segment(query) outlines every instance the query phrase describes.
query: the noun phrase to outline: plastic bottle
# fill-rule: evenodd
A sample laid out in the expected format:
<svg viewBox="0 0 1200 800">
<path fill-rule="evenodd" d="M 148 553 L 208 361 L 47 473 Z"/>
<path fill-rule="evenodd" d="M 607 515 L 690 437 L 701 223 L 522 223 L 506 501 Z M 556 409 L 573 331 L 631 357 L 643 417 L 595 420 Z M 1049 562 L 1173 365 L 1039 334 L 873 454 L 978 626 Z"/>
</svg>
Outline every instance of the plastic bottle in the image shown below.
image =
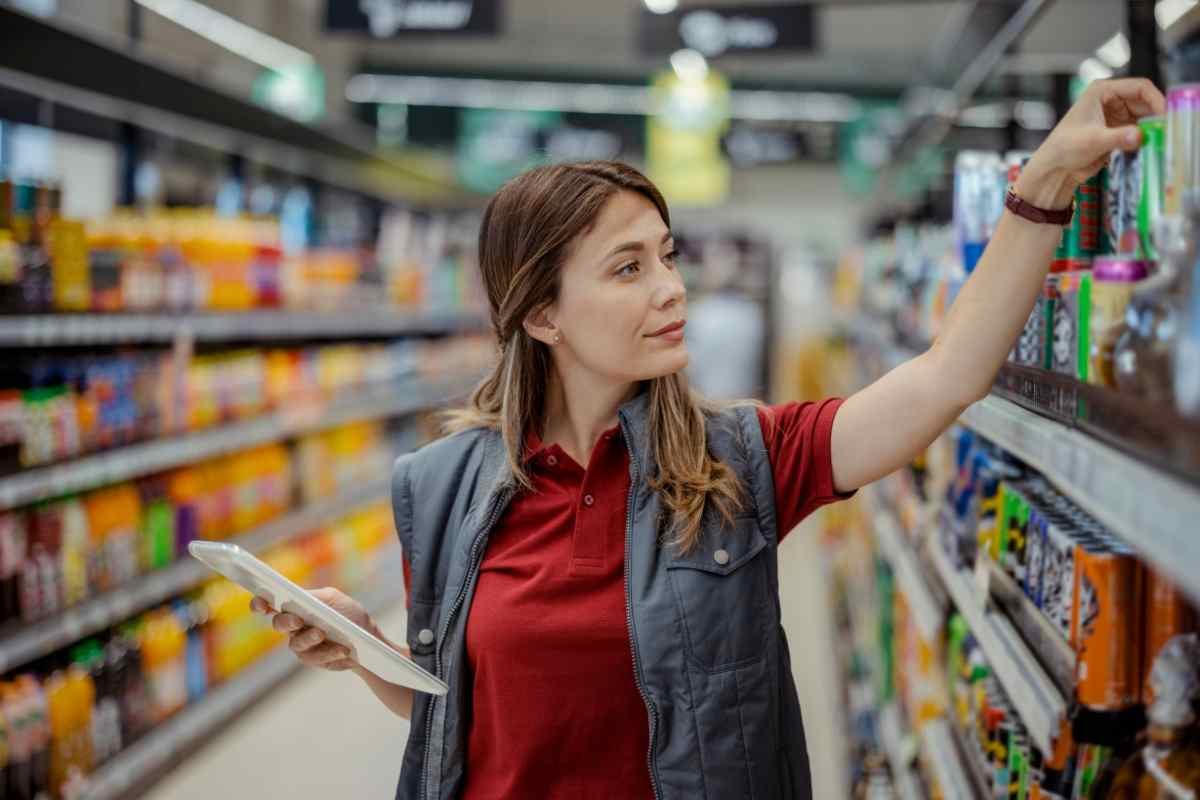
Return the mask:
<svg viewBox="0 0 1200 800">
<path fill-rule="evenodd" d="M 64 604 L 68 607 L 81 602 L 90 595 L 88 572 L 89 527 L 88 516 L 82 503 L 76 498 L 65 502 L 63 507 L 62 540 L 60 555 Z"/>
</svg>

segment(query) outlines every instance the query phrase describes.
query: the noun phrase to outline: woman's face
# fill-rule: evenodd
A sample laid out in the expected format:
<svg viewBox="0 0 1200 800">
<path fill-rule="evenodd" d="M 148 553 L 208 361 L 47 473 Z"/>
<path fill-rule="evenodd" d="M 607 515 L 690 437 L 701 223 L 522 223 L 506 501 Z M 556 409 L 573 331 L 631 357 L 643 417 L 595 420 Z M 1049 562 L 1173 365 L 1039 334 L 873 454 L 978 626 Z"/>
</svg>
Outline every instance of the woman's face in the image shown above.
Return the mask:
<svg viewBox="0 0 1200 800">
<path fill-rule="evenodd" d="M 609 199 L 592 227 L 573 244 L 562 269 L 559 298 L 546 311 L 546 318 L 561 333 L 562 341 L 553 347 L 557 358 L 572 361 L 595 375 L 618 382 L 637 382 L 674 373 L 687 367 L 688 357 L 681 324 L 686 319 L 686 291 L 675 264 L 674 241 L 657 208 L 646 198 L 633 191 L 622 191 Z M 545 338 L 553 342 L 553 332 Z"/>
</svg>

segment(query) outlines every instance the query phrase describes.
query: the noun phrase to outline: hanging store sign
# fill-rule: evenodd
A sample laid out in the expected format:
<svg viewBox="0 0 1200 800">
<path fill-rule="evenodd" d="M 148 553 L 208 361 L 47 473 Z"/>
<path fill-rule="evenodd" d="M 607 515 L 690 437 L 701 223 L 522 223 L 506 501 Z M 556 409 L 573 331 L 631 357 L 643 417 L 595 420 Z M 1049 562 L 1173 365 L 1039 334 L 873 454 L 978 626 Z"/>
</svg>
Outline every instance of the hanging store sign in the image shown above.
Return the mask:
<svg viewBox="0 0 1200 800">
<path fill-rule="evenodd" d="M 813 6 L 809 2 L 766 5 L 712 6 L 688 6 L 667 14 L 658 14 L 643 10 L 640 17 L 639 44 L 642 51 L 648 54 L 670 53 L 682 48 L 694 49 L 710 58 L 727 54 L 780 51 L 784 50 L 811 51 L 816 48 L 815 17 Z"/>
<path fill-rule="evenodd" d="M 500 0 L 327 0 L 325 23 L 325 30 L 333 32 L 361 32 L 383 39 L 412 34 L 446 33 L 451 34 L 490 34 L 499 32 Z"/>
</svg>

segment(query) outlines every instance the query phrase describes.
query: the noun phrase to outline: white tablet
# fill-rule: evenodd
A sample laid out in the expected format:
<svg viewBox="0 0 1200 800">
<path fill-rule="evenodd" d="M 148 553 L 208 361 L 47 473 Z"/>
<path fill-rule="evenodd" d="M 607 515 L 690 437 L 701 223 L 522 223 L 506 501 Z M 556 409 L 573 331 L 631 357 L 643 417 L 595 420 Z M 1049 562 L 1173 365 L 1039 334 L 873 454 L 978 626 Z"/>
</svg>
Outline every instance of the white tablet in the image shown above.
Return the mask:
<svg viewBox="0 0 1200 800">
<path fill-rule="evenodd" d="M 268 601 L 275 610 L 294 614 L 326 634 L 327 639 L 347 647 L 356 661 L 363 667 L 386 681 L 434 695 L 445 695 L 449 689 L 446 684 L 245 550 L 234 544 L 200 541 L 189 543 L 190 554 L 225 577 Z"/>
</svg>

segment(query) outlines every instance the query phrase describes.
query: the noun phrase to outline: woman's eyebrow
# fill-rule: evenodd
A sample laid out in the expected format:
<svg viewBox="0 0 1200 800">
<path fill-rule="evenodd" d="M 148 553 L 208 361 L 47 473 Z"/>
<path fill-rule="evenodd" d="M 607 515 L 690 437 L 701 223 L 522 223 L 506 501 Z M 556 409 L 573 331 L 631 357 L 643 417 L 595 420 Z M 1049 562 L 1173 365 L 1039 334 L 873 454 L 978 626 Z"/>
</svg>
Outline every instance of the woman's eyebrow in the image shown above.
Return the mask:
<svg viewBox="0 0 1200 800">
<path fill-rule="evenodd" d="M 644 246 L 642 242 L 634 241 L 630 241 L 617 246 L 605 256 L 606 260 L 617 254 L 627 252 L 635 252 L 643 250 Z M 661 240 L 660 244 L 665 243 L 672 238 L 672 234 L 669 230 Z"/>
</svg>

